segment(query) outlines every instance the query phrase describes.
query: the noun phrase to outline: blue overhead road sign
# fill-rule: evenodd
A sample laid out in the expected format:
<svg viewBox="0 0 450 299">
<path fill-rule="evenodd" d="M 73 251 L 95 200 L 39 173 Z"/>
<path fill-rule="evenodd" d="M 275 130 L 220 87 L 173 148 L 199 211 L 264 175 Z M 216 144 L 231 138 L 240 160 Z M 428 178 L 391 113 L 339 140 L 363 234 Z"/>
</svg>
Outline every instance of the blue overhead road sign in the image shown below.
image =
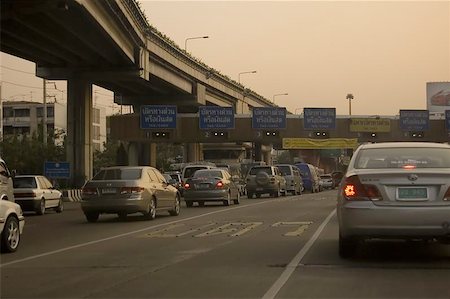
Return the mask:
<svg viewBox="0 0 450 299">
<path fill-rule="evenodd" d="M 429 110 L 400 110 L 400 129 L 404 131 L 425 131 L 429 129 Z"/>
<path fill-rule="evenodd" d="M 70 177 L 70 163 L 68 162 L 50 162 L 46 161 L 44 165 L 44 175 L 49 178 L 54 178 L 69 179 Z"/>
<path fill-rule="evenodd" d="M 145 105 L 140 107 L 140 128 L 143 129 L 162 129 L 160 128 L 174 129 L 176 128 L 177 112 L 177 107 L 173 105 Z"/>
<path fill-rule="evenodd" d="M 200 129 L 233 129 L 235 126 L 235 117 L 233 107 L 206 106 L 200 106 L 199 109 L 199 125 Z"/>
<path fill-rule="evenodd" d="M 257 129 L 286 129 L 286 108 L 276 107 L 254 107 L 252 110 L 252 128 Z"/>
<path fill-rule="evenodd" d="M 332 130 L 336 129 L 336 108 L 304 108 L 304 130 L 316 130 L 318 129 L 323 130 Z"/>
</svg>

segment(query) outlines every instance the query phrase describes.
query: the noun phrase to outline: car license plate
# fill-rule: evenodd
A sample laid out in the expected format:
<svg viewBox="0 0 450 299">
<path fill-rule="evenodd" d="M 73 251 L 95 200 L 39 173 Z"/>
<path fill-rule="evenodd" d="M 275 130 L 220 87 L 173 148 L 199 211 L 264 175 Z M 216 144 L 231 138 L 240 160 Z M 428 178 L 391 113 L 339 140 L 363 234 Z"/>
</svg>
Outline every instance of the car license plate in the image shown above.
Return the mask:
<svg viewBox="0 0 450 299">
<path fill-rule="evenodd" d="M 199 184 L 196 186 L 198 190 L 199 189 L 209 189 L 209 184 L 205 183 L 206 184 Z"/>
<path fill-rule="evenodd" d="M 116 194 L 116 189 L 114 188 L 106 188 L 102 189 L 102 194 Z"/>
<path fill-rule="evenodd" d="M 397 189 L 397 199 L 402 200 L 427 200 L 428 198 L 428 189 L 424 187 L 401 187 Z"/>
</svg>

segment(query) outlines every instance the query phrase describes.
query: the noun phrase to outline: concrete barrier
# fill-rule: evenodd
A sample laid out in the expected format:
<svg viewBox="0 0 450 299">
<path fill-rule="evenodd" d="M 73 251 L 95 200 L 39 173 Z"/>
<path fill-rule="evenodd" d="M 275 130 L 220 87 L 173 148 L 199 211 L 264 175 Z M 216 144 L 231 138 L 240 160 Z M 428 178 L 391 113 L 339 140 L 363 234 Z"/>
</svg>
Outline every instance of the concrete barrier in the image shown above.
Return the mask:
<svg viewBox="0 0 450 299">
<path fill-rule="evenodd" d="M 80 202 L 82 199 L 81 193 L 81 189 L 72 189 L 70 190 L 62 190 L 63 196 L 63 201 L 70 202 Z"/>
</svg>

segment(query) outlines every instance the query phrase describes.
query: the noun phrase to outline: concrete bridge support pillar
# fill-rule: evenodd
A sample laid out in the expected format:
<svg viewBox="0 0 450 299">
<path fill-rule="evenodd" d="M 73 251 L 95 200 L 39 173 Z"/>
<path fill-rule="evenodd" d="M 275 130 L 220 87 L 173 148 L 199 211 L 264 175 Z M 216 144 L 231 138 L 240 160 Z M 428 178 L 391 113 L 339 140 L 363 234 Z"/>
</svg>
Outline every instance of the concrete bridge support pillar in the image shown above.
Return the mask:
<svg viewBox="0 0 450 299">
<path fill-rule="evenodd" d="M 272 161 L 271 152 L 269 151 L 264 151 L 263 154 L 263 161 L 268 165 L 272 165 Z"/>
<path fill-rule="evenodd" d="M 139 165 L 140 149 L 139 143 L 135 142 L 130 142 L 128 146 L 128 165 L 131 166 L 137 166 Z"/>
<path fill-rule="evenodd" d="M 190 144 L 185 144 L 184 149 L 184 162 L 189 162 L 202 161 L 203 159 L 203 148 L 201 144 L 197 143 L 188 143 Z"/>
<path fill-rule="evenodd" d="M 92 178 L 93 174 L 93 167 L 92 126 L 93 117 L 92 110 L 92 84 L 82 78 L 70 78 L 68 82 L 67 111 L 67 159 L 70 164 L 71 170 L 71 182 L 74 187 L 81 187 L 87 180 Z"/>
<path fill-rule="evenodd" d="M 156 143 L 148 143 L 130 142 L 128 149 L 128 165 L 133 166 L 137 166 L 141 165 L 142 166 L 146 165 L 156 167 L 157 153 L 156 147 Z"/>
<path fill-rule="evenodd" d="M 254 160 L 255 161 L 262 161 L 262 144 L 259 142 L 255 142 L 253 146 Z"/>
</svg>

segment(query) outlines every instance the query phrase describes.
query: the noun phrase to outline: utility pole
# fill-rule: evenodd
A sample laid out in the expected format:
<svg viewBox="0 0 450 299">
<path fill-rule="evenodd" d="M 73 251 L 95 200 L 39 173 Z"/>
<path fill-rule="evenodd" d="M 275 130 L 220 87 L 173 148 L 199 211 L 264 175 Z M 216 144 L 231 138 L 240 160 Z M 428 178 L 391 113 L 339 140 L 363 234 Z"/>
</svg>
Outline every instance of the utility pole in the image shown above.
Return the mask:
<svg viewBox="0 0 450 299">
<path fill-rule="evenodd" d="M 47 145 L 47 101 L 46 96 L 47 98 L 46 91 L 46 79 L 43 79 L 43 143 L 45 148 Z"/>
</svg>

